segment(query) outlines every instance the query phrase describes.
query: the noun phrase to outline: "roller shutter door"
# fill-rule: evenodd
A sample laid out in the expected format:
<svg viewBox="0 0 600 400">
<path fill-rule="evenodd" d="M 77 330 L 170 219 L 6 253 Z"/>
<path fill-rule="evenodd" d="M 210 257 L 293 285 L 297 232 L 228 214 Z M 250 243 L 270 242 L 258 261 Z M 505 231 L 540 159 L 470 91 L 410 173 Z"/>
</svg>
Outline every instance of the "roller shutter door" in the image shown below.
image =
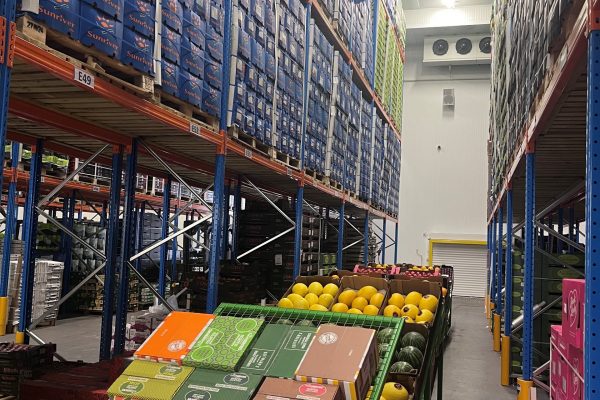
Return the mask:
<svg viewBox="0 0 600 400">
<path fill-rule="evenodd" d="M 457 244 L 433 243 L 433 265 L 449 265 L 454 267 L 454 284 L 453 295 L 459 296 L 478 297 L 484 297 L 486 291 L 487 269 L 486 271 L 487 257 L 487 247 L 484 245 L 473 245 Z"/>
</svg>

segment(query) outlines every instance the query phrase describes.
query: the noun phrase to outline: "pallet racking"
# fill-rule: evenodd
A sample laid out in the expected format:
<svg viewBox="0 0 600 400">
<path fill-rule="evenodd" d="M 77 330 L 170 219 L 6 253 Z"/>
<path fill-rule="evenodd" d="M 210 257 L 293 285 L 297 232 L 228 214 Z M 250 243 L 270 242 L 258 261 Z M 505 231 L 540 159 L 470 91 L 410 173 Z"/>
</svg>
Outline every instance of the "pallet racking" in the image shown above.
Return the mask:
<svg viewBox="0 0 600 400">
<path fill-rule="evenodd" d="M 535 268 L 546 269 L 553 264 L 576 271 L 568 262 L 559 259 L 551 253 L 581 251 L 585 253 L 586 296 L 585 301 L 585 363 L 583 377 L 586 399 L 597 398 L 600 384 L 596 377 L 600 360 L 597 339 L 600 329 L 597 307 L 598 299 L 598 251 L 596 237 L 598 233 L 598 134 L 598 58 L 600 54 L 600 1 L 589 0 L 568 2 L 572 9 L 562 17 L 562 30 L 550 45 L 548 69 L 538 84 L 541 89 L 533 93 L 531 107 L 527 110 L 523 128 L 511 133 L 509 124 L 499 123 L 507 114 L 496 115 L 491 123 L 493 135 L 504 134 L 517 138 L 501 155 L 508 158 L 507 166 L 497 181 L 490 178 L 490 199 L 488 206 L 489 293 L 486 307 L 495 327 L 494 348 L 500 350 L 500 325 L 503 325 L 502 352 L 502 384 L 510 384 L 509 362 L 511 341 L 521 343 L 522 371 L 516 378 L 522 392 L 518 398 L 529 398 L 530 385 L 549 390 L 542 377 L 550 366 L 534 344 L 534 320 L 555 305 L 557 299 L 545 298 L 545 305 L 534 305 L 541 280 L 534 275 Z M 522 326 L 513 322 L 513 296 L 518 289 L 512 282 L 522 270 L 522 276 L 522 318 Z M 579 224 L 585 222 L 586 246 L 579 244 Z M 522 269 L 514 262 L 521 259 L 517 247 L 524 250 Z M 540 356 L 541 365 L 533 365 L 534 356 Z M 514 335 L 521 330 L 520 339 Z"/>
<path fill-rule="evenodd" d="M 225 234 L 230 219 L 222 217 L 229 213 L 228 194 L 234 184 L 233 231 L 232 255 L 237 256 L 236 237 L 239 233 L 240 198 L 257 196 L 274 205 L 265 193 L 271 192 L 295 198 L 296 210 L 291 229 L 295 231 L 294 252 L 294 276 L 299 274 L 301 258 L 303 204 L 308 203 L 328 209 L 338 209 L 339 218 L 337 263 L 342 267 L 347 216 L 365 218 L 364 240 L 368 249 L 368 221 L 373 218 L 398 224 L 395 212 L 387 213 L 365 201 L 361 201 L 345 188 L 334 188 L 305 171 L 303 142 L 299 168 L 274 160 L 251 143 L 229 136 L 225 111 L 217 122 L 152 102 L 146 88 L 123 81 L 76 59 L 52 49 L 17 30 L 15 19 L 16 1 L 3 2 L 1 11 L 0 84 L 2 96 L 0 103 L 0 149 L 4 150 L 6 139 L 13 142 L 13 155 L 18 153 L 16 144 L 31 145 L 31 167 L 29 173 L 19 172 L 14 157 L 10 168 L 4 168 L 0 175 L 8 186 L 6 242 L 13 236 L 16 222 L 17 190 L 25 190 L 23 237 L 25 242 L 23 272 L 22 308 L 17 337 L 19 342 L 44 341 L 33 332 L 30 309 L 37 223 L 39 215 L 58 226 L 65 235 L 67 249 L 76 241 L 106 261 L 77 286 L 70 289 L 58 303 L 64 301 L 93 276 L 104 268 L 104 302 L 100 357 L 106 359 L 123 351 L 127 306 L 128 275 L 133 274 L 164 304 L 168 270 L 165 244 L 207 221 L 213 221 L 209 253 L 207 312 L 216 310 L 219 266 L 229 239 Z M 383 117 L 399 141 L 400 132 L 353 55 L 334 28 L 317 1 L 309 0 L 302 4 L 327 38 L 353 69 L 353 78 L 370 102 L 373 112 Z M 83 193 L 91 202 L 86 206 L 95 209 L 93 201 L 103 202 L 101 212 L 108 228 L 106 253 L 86 247 L 85 241 L 70 229 L 76 206 L 72 196 L 74 192 Z M 162 239 L 143 250 L 138 239 L 135 246 L 127 239 L 143 229 L 139 209 L 162 206 Z M 42 176 L 40 166 L 44 149 L 87 160 L 64 180 Z M 112 166 L 111 186 L 103 187 L 72 181 L 73 176 L 93 160 Z M 162 246 L 158 290 L 149 284 L 138 271 L 137 262 L 145 253 Z M 168 181 L 161 197 L 137 193 L 135 189 L 137 173 L 164 178 Z M 229 71 L 232 22 L 232 0 L 225 0 L 224 5 L 224 50 L 223 71 Z M 176 182 L 187 189 L 195 201 L 170 200 L 168 182 Z M 191 206 L 193 222 L 182 229 L 168 228 L 175 217 Z M 228 110 L 229 75 L 223 73 L 221 110 Z M 208 204 L 192 185 L 213 190 L 212 204 Z M 64 205 L 63 222 L 56 219 L 54 211 L 45 212 L 45 207 Z M 113 310 L 117 313 L 114 332 L 114 351 L 110 350 Z M 7 276 L 9 260 L 5 251 L 0 276 Z M 0 281 L 0 307 L 6 295 L 6 285 Z M 72 197 L 70 202 L 53 202 L 55 196 Z M 308 85 L 303 84 L 303 101 L 306 109 Z M 383 249 L 388 247 L 385 228 L 381 237 Z M 395 41 L 401 43 L 394 25 Z M 391 18 L 385 3 L 386 20 Z M 304 83 L 310 78 L 305 68 Z M 306 133 L 306 112 L 302 129 Z M 40 202 L 40 192 L 46 196 Z M 119 224 L 119 212 L 124 214 Z"/>
</svg>

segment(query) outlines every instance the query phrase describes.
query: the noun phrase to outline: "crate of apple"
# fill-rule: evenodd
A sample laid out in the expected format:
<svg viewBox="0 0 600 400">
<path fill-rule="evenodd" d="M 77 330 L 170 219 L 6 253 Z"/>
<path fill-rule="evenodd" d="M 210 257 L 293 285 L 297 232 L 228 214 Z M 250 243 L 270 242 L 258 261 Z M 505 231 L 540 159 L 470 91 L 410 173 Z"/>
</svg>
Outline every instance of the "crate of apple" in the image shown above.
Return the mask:
<svg viewBox="0 0 600 400">
<path fill-rule="evenodd" d="M 390 275 L 398 273 L 398 269 L 395 265 L 391 264 L 370 264 L 366 266 L 362 265 L 356 264 L 353 270 L 353 272 L 357 274 L 370 275 Z"/>
<path fill-rule="evenodd" d="M 418 266 L 412 266 L 405 271 L 400 274 L 402 276 L 420 278 L 437 276 L 441 276 L 441 271 L 440 267 Z"/>
</svg>

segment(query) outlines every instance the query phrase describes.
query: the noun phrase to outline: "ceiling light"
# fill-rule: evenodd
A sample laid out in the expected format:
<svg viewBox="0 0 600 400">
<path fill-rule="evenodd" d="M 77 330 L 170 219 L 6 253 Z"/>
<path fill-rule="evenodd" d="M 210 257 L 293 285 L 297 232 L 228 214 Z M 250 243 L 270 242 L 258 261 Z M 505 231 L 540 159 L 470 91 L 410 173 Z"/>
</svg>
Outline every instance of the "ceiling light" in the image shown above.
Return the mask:
<svg viewBox="0 0 600 400">
<path fill-rule="evenodd" d="M 442 0 L 442 4 L 446 7 L 449 8 L 454 8 L 456 4 L 456 0 Z"/>
</svg>

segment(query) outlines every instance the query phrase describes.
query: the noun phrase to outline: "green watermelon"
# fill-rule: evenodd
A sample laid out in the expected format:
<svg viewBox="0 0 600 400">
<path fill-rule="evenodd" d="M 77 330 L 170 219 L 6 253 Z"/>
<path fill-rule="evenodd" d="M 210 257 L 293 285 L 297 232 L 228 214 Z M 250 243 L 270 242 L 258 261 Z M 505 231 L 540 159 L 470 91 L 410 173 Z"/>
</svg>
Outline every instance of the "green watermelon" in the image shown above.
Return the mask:
<svg viewBox="0 0 600 400">
<path fill-rule="evenodd" d="M 401 340 L 401 347 L 413 346 L 418 348 L 422 352 L 424 352 L 426 347 L 426 341 L 425 337 L 421 334 L 413 331 L 414 332 L 409 332 L 404 335 Z"/>
<path fill-rule="evenodd" d="M 396 355 L 397 361 L 402 361 L 406 362 L 417 369 L 419 368 L 422 362 L 423 358 L 423 353 L 416 347 L 412 346 L 408 346 L 401 349 Z"/>
<path fill-rule="evenodd" d="M 290 325 L 294 325 L 294 324 L 291 320 L 287 319 L 280 319 L 276 321 L 276 324 Z"/>
<path fill-rule="evenodd" d="M 394 333 L 394 329 L 392 328 L 384 328 L 377 333 L 377 341 L 380 343 L 389 343 L 392 339 Z"/>
<path fill-rule="evenodd" d="M 297 326 L 311 327 L 313 327 L 315 326 L 312 321 L 306 320 L 302 320 L 296 323 Z"/>
<path fill-rule="evenodd" d="M 390 368 L 390 373 L 409 373 L 413 370 L 415 369 L 412 365 L 407 362 L 403 361 L 398 361 L 393 364 Z"/>
<path fill-rule="evenodd" d="M 387 343 L 382 343 L 378 345 L 378 351 L 379 357 L 384 358 L 388 350 L 390 350 L 390 345 Z"/>
</svg>

